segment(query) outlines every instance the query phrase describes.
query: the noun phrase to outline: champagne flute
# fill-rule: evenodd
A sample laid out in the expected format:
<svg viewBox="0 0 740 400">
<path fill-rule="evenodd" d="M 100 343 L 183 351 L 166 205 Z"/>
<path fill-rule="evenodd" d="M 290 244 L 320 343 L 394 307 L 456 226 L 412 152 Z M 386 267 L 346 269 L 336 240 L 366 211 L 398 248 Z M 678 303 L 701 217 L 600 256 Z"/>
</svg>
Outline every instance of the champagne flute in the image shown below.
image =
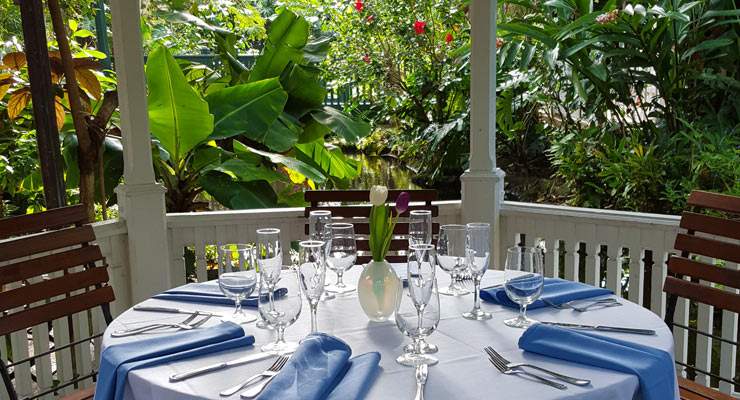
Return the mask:
<svg viewBox="0 0 740 400">
<path fill-rule="evenodd" d="M 260 297 L 264 296 L 263 291 L 269 291 L 270 296 L 275 288 L 275 286 L 280 279 L 280 275 L 282 267 L 282 249 L 280 239 L 280 230 L 276 228 L 264 228 L 256 230 L 257 238 L 257 245 L 255 252 L 260 275 Z M 256 323 L 257 328 L 271 328 L 264 318 Z"/>
<path fill-rule="evenodd" d="M 430 210 L 414 210 L 410 212 L 409 221 L 409 233 L 408 237 L 409 241 L 409 246 L 416 244 L 432 244 L 432 214 Z"/>
<path fill-rule="evenodd" d="M 223 318 L 223 320 L 241 324 L 251 322 L 257 319 L 255 316 L 244 313 L 242 306 L 242 301 L 249 297 L 256 285 L 256 272 L 254 267 L 253 246 L 248 244 L 227 244 L 219 247 L 219 274 L 218 281 L 220 289 L 227 298 L 235 299 L 235 308 L 234 313 L 230 316 Z"/>
<path fill-rule="evenodd" d="M 309 240 L 315 240 L 324 242 L 324 250 L 326 254 L 324 258 L 325 262 L 328 255 L 328 245 L 331 238 L 331 230 L 326 226 L 332 222 L 332 213 L 328 210 L 314 210 L 309 213 Z M 321 296 L 321 301 L 333 300 L 336 296 L 330 292 L 325 290 Z"/>
<path fill-rule="evenodd" d="M 429 272 L 423 270 L 433 269 L 431 272 L 434 276 L 436 267 L 436 256 L 434 246 L 428 243 L 423 244 L 413 244 L 409 247 L 407 262 L 407 278 L 413 274 L 416 275 Z M 418 347 L 418 351 L 425 354 L 430 354 L 438 352 L 438 348 L 435 344 L 428 343 L 423 337 L 419 339 Z M 414 353 L 417 343 L 411 343 L 404 346 L 405 353 Z M 431 242 L 431 233 L 429 237 Z M 431 212 L 428 213 L 431 217 Z"/>
<path fill-rule="evenodd" d="M 349 223 L 332 223 L 327 226 L 331 231 L 331 238 L 328 245 L 328 250 L 327 263 L 329 268 L 336 272 L 337 276 L 337 282 L 325 289 L 340 294 L 352 292 L 356 289 L 354 286 L 343 283 L 343 272 L 353 266 L 356 259 L 357 250 L 354 231 L 354 225 Z"/>
<path fill-rule="evenodd" d="M 324 248 L 324 242 L 311 240 L 309 241 L 301 241 L 299 244 L 300 248 L 298 268 L 301 288 L 310 305 L 311 317 L 311 333 L 317 332 L 317 306 L 324 290 L 326 271 L 326 266 Z"/>
<path fill-rule="evenodd" d="M 434 365 L 439 361 L 436 357 L 423 353 L 420 348 L 422 339 L 428 336 L 435 331 L 439 323 L 440 315 L 439 295 L 437 289 L 436 278 L 429 279 L 429 275 L 423 273 L 416 277 L 409 276 L 409 287 L 402 289 L 407 293 L 403 293 L 400 300 L 395 313 L 395 321 L 399 330 L 413 340 L 414 348 L 412 352 L 406 352 L 395 359 L 398 363 L 405 366 Z"/>
<path fill-rule="evenodd" d="M 474 282 L 474 303 L 472 311 L 461 314 L 464 318 L 474 320 L 487 320 L 492 318 L 491 313 L 483 311 L 480 306 L 480 284 L 483 276 L 488 268 L 490 259 L 490 224 L 486 223 L 470 223 L 466 225 L 467 229 L 467 249 L 469 258 L 468 263 Z"/>
<path fill-rule="evenodd" d="M 285 341 L 284 336 L 285 329 L 296 321 L 299 317 L 301 312 L 302 304 L 301 289 L 294 291 L 290 291 L 284 295 L 275 297 L 271 289 L 267 295 L 259 296 L 258 304 L 260 314 L 265 321 L 276 330 L 276 341 L 262 346 L 261 351 L 276 354 L 283 354 L 295 351 L 298 347 L 298 343 Z M 286 270 L 286 278 L 298 280 L 297 273 L 295 270 Z"/>
<path fill-rule="evenodd" d="M 518 317 L 503 321 L 508 326 L 518 328 L 526 328 L 538 321 L 531 319 L 526 316 L 526 307 L 538 299 L 542 293 L 544 282 L 542 253 L 540 249 L 529 247 L 520 247 L 518 246 L 507 249 L 507 255 L 505 267 L 505 279 L 504 288 L 507 295 L 512 301 L 520 305 L 520 311 Z"/>
<path fill-rule="evenodd" d="M 449 287 L 440 290 L 440 294 L 452 296 L 462 296 L 470 293 L 459 285 L 455 277 L 459 274 L 467 269 L 467 264 L 468 258 L 466 246 L 467 229 L 465 225 L 451 224 L 441 226 L 437 246 L 437 260 L 441 268 L 452 276 Z"/>
</svg>

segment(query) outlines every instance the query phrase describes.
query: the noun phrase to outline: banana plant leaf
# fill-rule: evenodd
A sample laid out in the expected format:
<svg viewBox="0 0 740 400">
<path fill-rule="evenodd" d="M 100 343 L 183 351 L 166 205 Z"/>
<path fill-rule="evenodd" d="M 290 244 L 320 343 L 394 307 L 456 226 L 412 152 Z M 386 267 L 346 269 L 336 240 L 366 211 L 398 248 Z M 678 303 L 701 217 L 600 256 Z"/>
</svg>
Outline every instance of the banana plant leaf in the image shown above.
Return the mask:
<svg viewBox="0 0 740 400">
<path fill-rule="evenodd" d="M 226 207 L 233 209 L 271 208 L 277 206 L 277 195 L 272 188 L 269 183 L 263 180 L 247 182 L 240 182 L 233 179 L 228 175 L 223 172 L 212 171 L 205 174 L 199 179 L 199 183 L 205 191 L 220 203 Z"/>
<path fill-rule="evenodd" d="M 282 181 L 286 180 L 286 176 L 262 165 L 255 165 L 239 159 L 235 157 L 234 159 L 230 159 L 215 167 L 212 171 L 219 171 L 231 176 L 242 182 L 247 182 L 261 180 L 267 181 L 269 183 L 273 183 L 277 181 Z"/>
<path fill-rule="evenodd" d="M 284 152 L 290 149 L 298 140 L 302 132 L 301 123 L 288 113 L 282 113 L 264 134 L 254 139 L 264 144 L 272 150 L 278 152 Z"/>
<path fill-rule="evenodd" d="M 272 23 L 268 30 L 268 35 L 262 55 L 257 58 L 249 76 L 249 81 L 253 82 L 279 76 L 290 62 L 299 63 L 305 58 L 303 48 L 306 46 L 309 34 L 309 24 L 305 19 L 288 10 L 284 9 Z"/>
<path fill-rule="evenodd" d="M 306 163 L 297 159 L 280 154 L 257 150 L 248 146 L 244 146 L 251 152 L 267 158 L 271 162 L 275 164 L 281 164 L 300 173 L 309 179 L 319 184 L 326 182 L 326 177 L 318 170 Z"/>
<path fill-rule="evenodd" d="M 353 119 L 344 113 L 334 108 L 325 106 L 321 109 L 312 112 L 311 115 L 316 121 L 327 126 L 336 134 L 345 140 L 350 143 L 355 143 L 360 139 L 368 135 L 371 129 L 370 125 L 366 122 Z"/>
<path fill-rule="evenodd" d="M 146 72 L 149 90 L 148 107 L 151 133 L 160 141 L 163 148 L 169 153 L 172 162 L 175 166 L 182 160 L 189 151 L 208 138 L 213 129 L 213 115 L 210 114 L 208 105 L 189 84 L 179 66 L 177 62 L 165 46 L 157 46 L 150 54 L 147 61 Z"/>
<path fill-rule="evenodd" d="M 281 77 L 281 83 L 289 95 L 288 101 L 285 109 L 296 117 L 300 118 L 312 109 L 321 107 L 328 92 L 321 83 L 321 69 L 311 66 L 300 65 L 291 63 L 285 70 Z"/>
<path fill-rule="evenodd" d="M 120 182 L 123 175 L 124 166 L 123 163 L 123 150 L 121 139 L 116 137 L 106 137 L 103 144 L 104 148 L 104 179 L 106 198 L 109 199 L 108 204 L 114 204 L 112 200 L 115 194 L 114 189 Z M 65 164 L 65 184 L 68 189 L 79 187 L 78 148 L 77 136 L 71 134 L 64 137 L 62 145 L 62 154 Z M 98 183 L 96 182 L 96 189 L 95 195 L 98 202 L 101 200 L 98 189 Z M 99 180 L 96 173 L 95 181 Z"/>
<path fill-rule="evenodd" d="M 346 158 L 338 147 L 325 144 L 323 140 L 318 140 L 313 142 L 301 144 L 296 144 L 296 148 L 299 152 L 299 159 L 316 166 L 328 176 L 341 180 L 351 179 L 356 177 L 359 173 L 357 165 L 352 161 Z"/>
</svg>

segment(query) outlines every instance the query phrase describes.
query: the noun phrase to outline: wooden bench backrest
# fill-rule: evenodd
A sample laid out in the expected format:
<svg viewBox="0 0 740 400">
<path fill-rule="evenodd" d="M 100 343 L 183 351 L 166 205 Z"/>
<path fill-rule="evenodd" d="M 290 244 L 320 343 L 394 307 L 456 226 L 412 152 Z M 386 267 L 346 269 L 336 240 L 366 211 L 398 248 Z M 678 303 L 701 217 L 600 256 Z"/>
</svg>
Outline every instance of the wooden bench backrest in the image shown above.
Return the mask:
<svg viewBox="0 0 740 400">
<path fill-rule="evenodd" d="M 371 261 L 368 236 L 369 232 L 369 225 L 368 218 L 370 214 L 369 190 L 317 190 L 315 191 L 305 191 L 304 198 L 311 205 L 305 209 L 306 224 L 305 233 L 309 233 L 308 216 L 312 210 L 327 210 L 332 212 L 332 218 L 337 221 L 354 223 L 358 253 L 356 263 L 361 265 Z M 431 203 L 439 198 L 436 190 L 390 190 L 388 196 L 388 202 L 393 203 L 401 192 L 408 192 L 412 204 L 406 212 L 402 214 L 394 230 L 394 235 L 408 235 L 409 226 L 407 218 L 411 210 L 431 210 L 433 222 L 432 232 L 436 236 L 439 232 L 439 224 L 434 221 L 438 217 L 439 208 Z M 406 256 L 397 254 L 408 249 L 408 238 L 394 238 L 391 243 L 389 253 L 385 259 L 389 262 L 406 262 Z"/>
</svg>

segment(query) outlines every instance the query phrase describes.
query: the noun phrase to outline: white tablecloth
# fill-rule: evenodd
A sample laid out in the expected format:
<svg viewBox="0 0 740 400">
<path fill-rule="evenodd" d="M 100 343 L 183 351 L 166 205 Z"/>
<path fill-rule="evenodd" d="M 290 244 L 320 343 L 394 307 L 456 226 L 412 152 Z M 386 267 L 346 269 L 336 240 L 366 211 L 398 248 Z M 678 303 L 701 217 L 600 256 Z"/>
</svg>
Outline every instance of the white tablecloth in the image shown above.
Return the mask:
<svg viewBox="0 0 740 400">
<path fill-rule="evenodd" d="M 516 345 L 523 331 L 505 326 L 502 321 L 515 315 L 517 311 L 483 302 L 483 308 L 494 313 L 494 318 L 487 321 L 468 321 L 459 315 L 472 307 L 472 295 L 457 298 L 440 295 L 442 315 L 438 330 L 427 340 L 439 346 L 439 364 L 430 368 L 425 395 L 428 400 L 443 399 L 571 399 L 634 400 L 639 383 L 635 376 L 523 353 Z M 351 345 L 354 355 L 376 350 L 381 353 L 381 372 L 368 394 L 367 399 L 412 399 L 415 387 L 414 369 L 398 365 L 395 360 L 409 339 L 402 335 L 393 322 L 371 323 L 361 311 L 356 292 L 318 304 L 319 330 L 339 337 Z M 264 360 L 176 383 L 169 382 L 168 377 L 172 374 L 258 352 L 260 346 L 274 339 L 274 331 L 256 328 L 253 323 L 244 326 L 246 333 L 256 336 L 255 346 L 133 371 L 127 377 L 126 400 L 224 399 L 217 393 L 268 367 L 273 360 Z M 641 343 L 673 353 L 673 336 L 661 319 L 648 310 L 625 300 L 620 300 L 624 306 L 583 313 L 545 308 L 528 312 L 529 317 L 543 320 L 636 327 L 656 330 L 658 335 L 648 336 L 607 333 L 602 334 Z M 559 390 L 518 377 L 500 374 L 489 362 L 482 348 L 489 344 L 512 362 L 527 361 L 570 375 L 590 379 L 592 384 L 586 387 L 568 385 L 568 390 Z M 185 315 L 164 314 L 127 310 L 110 325 L 103 340 L 103 347 L 125 341 L 142 340 L 150 335 L 142 335 L 126 338 L 110 338 L 110 331 L 138 325 L 143 322 L 185 319 Z M 229 307 L 149 299 L 141 304 L 215 311 L 224 313 L 231 312 Z M 298 321 L 286 330 L 286 339 L 298 340 L 310 331 L 309 306 L 304 302 L 302 314 Z M 484 286 L 503 281 L 502 271 L 489 271 L 484 278 Z M 361 268 L 356 266 L 345 274 L 345 282 L 356 282 Z M 439 278 L 440 287 L 449 282 L 449 277 L 440 271 Z M 280 282 L 295 291 L 297 282 Z M 214 319 L 205 326 L 217 324 L 219 320 Z M 257 313 L 252 308 L 246 312 Z"/>
</svg>

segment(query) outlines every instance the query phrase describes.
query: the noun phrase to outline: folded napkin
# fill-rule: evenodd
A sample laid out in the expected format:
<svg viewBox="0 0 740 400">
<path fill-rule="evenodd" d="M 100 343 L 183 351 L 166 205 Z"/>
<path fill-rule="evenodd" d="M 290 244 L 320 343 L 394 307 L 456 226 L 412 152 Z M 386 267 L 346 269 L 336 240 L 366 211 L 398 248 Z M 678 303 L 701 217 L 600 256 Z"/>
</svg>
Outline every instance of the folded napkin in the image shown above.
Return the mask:
<svg viewBox="0 0 740 400">
<path fill-rule="evenodd" d="M 380 357 L 379 353 L 367 353 L 350 359 L 351 353 L 350 347 L 338 338 L 321 333 L 314 333 L 307 336 L 301 343 L 298 349 L 278 374 L 259 396 L 258 400 L 274 399 L 291 400 L 351 399 L 360 400 L 366 395 L 378 372 Z"/>
<path fill-rule="evenodd" d="M 152 298 L 189 302 L 208 304 L 216 304 L 233 305 L 235 300 L 225 297 L 221 291 L 217 281 L 210 281 L 201 283 L 192 283 L 168 290 L 154 296 Z M 258 307 L 258 298 L 256 294 L 241 301 L 243 307 Z M 284 296 L 287 292 L 287 288 L 278 288 L 273 292 L 275 297 L 279 297 Z"/>
<path fill-rule="evenodd" d="M 99 372 L 96 385 L 94 400 L 119 400 L 123 399 L 127 376 L 130 370 L 162 364 L 178 360 L 234 348 L 241 348 L 254 344 L 254 337 L 250 335 L 246 336 L 241 326 L 230 322 L 226 322 L 213 327 L 180 332 L 176 334 L 159 336 L 126 343 L 108 346 L 102 353 Z"/>
<path fill-rule="evenodd" d="M 639 381 L 642 400 L 662 400 L 674 398 L 676 391 L 676 379 L 672 356 L 667 352 L 643 345 L 594 334 L 541 324 L 535 324 L 526 330 L 519 340 L 518 344 L 523 350 L 555 358 L 636 375 Z"/>
<path fill-rule="evenodd" d="M 545 278 L 544 285 L 542 293 L 539 299 L 526 307 L 530 310 L 548 306 L 543 299 L 555 304 L 561 304 L 569 301 L 578 300 L 605 295 L 612 294 L 610 290 L 596 287 L 577 282 L 570 281 L 557 278 Z M 493 288 L 480 290 L 481 299 L 490 302 L 513 308 L 519 308 L 518 304 L 509 299 L 503 286 Z"/>
</svg>

